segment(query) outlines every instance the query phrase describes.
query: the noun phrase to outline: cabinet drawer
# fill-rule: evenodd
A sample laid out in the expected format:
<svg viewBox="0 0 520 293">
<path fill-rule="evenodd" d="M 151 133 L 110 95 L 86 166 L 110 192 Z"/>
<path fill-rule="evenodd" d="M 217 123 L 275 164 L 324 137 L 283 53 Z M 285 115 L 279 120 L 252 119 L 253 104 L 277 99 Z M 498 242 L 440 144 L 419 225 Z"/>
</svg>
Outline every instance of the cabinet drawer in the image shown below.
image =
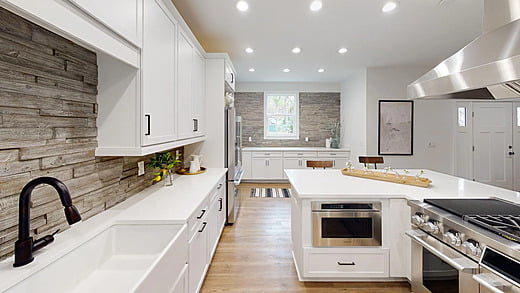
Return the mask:
<svg viewBox="0 0 520 293">
<path fill-rule="evenodd" d="M 284 157 L 287 158 L 316 158 L 317 156 L 317 152 L 284 152 Z"/>
<path fill-rule="evenodd" d="M 348 152 L 318 152 L 318 158 L 328 158 L 335 157 L 348 158 L 349 154 Z"/>
<path fill-rule="evenodd" d="M 304 271 L 305 277 L 344 277 L 367 278 L 380 278 L 389 276 L 389 250 L 384 248 L 353 248 L 331 249 L 323 248 L 323 250 L 318 248 L 312 248 L 305 251 Z"/>
<path fill-rule="evenodd" d="M 213 203 L 214 200 L 224 192 L 225 188 L 225 182 L 224 178 L 222 178 L 213 189 L 212 194 L 210 200 L 210 204 Z"/>
<path fill-rule="evenodd" d="M 209 204 L 208 199 L 207 197 L 188 219 L 189 239 L 193 238 L 192 237 L 200 227 L 201 224 L 205 219 L 208 212 Z"/>
<path fill-rule="evenodd" d="M 282 152 L 253 152 L 252 155 L 253 158 L 271 158 L 269 157 L 281 158 L 282 156 Z"/>
</svg>

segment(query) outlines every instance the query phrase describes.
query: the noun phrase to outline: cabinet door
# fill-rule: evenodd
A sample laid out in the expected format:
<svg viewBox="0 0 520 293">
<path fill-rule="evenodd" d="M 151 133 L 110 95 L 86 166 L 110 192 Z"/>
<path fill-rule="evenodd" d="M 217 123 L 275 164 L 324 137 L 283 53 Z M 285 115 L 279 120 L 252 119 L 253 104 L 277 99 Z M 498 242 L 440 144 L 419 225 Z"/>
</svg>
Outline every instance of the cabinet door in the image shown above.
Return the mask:
<svg viewBox="0 0 520 293">
<path fill-rule="evenodd" d="M 202 222 L 189 244 L 189 257 L 188 261 L 189 273 L 189 292 L 193 293 L 197 292 L 199 288 L 202 283 L 205 271 L 208 264 L 208 229 L 205 228 L 209 225 L 207 222 Z"/>
<path fill-rule="evenodd" d="M 208 224 L 208 260 L 211 260 L 212 257 L 217 245 L 220 234 L 219 227 L 218 223 L 219 209 L 220 202 L 216 200 L 211 204 L 208 214 L 207 218 Z"/>
<path fill-rule="evenodd" d="M 204 122 L 205 113 L 204 109 L 205 93 L 205 62 L 204 57 L 197 51 L 199 50 L 193 49 L 192 84 L 192 120 L 194 124 L 193 131 L 193 136 L 200 136 L 204 134 L 205 120 Z"/>
<path fill-rule="evenodd" d="M 283 169 L 300 169 L 302 168 L 302 164 L 304 160 L 299 158 L 285 158 L 283 161 Z M 285 172 L 283 172 L 283 178 L 287 179 Z"/>
<path fill-rule="evenodd" d="M 176 38 L 177 23 L 154 1 L 144 1 L 143 45 L 142 56 L 142 68 L 141 73 L 142 77 L 143 131 L 143 139 L 142 143 L 144 146 L 172 141 L 176 139 L 175 116 L 175 60 Z"/>
<path fill-rule="evenodd" d="M 282 179 L 284 178 L 283 173 L 283 160 L 280 158 L 271 158 L 267 160 L 267 177 L 265 178 L 272 179 Z"/>
<path fill-rule="evenodd" d="M 348 158 L 335 158 L 333 161 L 333 168 L 336 169 L 341 169 L 346 167 L 347 159 Z"/>
<path fill-rule="evenodd" d="M 243 177 L 243 179 L 252 179 L 252 163 L 251 152 L 242 152 L 242 164 L 244 172 Z"/>
<path fill-rule="evenodd" d="M 267 169 L 268 159 L 262 158 L 252 158 L 252 169 L 252 178 L 255 179 L 267 179 Z"/>
<path fill-rule="evenodd" d="M 179 138 L 182 139 L 191 137 L 193 135 L 194 125 L 192 118 L 192 78 L 193 48 L 188 38 L 184 32 L 179 29 L 178 40 L 178 104 L 179 110 L 177 114 L 178 120 L 178 124 Z"/>
</svg>

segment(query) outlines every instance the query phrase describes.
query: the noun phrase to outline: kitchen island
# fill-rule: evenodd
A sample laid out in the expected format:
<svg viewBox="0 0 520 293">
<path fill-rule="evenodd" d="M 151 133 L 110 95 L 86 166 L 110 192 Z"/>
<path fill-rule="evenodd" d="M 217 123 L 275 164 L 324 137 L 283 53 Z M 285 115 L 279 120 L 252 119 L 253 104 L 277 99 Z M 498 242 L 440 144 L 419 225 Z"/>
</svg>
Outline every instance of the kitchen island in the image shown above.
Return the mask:
<svg viewBox="0 0 520 293">
<path fill-rule="evenodd" d="M 410 209 L 407 204 L 408 200 L 422 200 L 426 198 L 481 198 L 496 197 L 514 202 L 520 202 L 520 193 L 427 170 L 424 175 L 432 180 L 430 187 L 424 188 L 343 175 L 339 170 L 285 170 L 293 193 L 291 215 L 293 255 L 299 279 L 303 281 L 400 281 L 410 279 L 410 240 L 403 233 L 410 228 Z M 313 224 L 313 202 L 328 203 L 363 203 L 380 205 L 380 245 L 360 246 L 317 246 L 312 233 L 320 228 L 320 224 Z M 410 170 L 411 175 L 417 174 L 420 170 Z"/>
</svg>

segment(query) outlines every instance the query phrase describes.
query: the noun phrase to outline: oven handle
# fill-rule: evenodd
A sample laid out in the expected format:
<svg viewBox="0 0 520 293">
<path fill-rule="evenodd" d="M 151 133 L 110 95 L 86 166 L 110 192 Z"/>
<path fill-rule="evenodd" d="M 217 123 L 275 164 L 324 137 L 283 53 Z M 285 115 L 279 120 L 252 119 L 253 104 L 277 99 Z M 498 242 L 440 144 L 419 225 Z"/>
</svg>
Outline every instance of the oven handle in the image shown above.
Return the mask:
<svg viewBox="0 0 520 293">
<path fill-rule="evenodd" d="M 485 287 L 490 291 L 494 293 L 504 293 L 506 292 L 499 288 L 501 288 L 508 289 L 512 287 L 511 284 L 507 283 L 500 279 L 489 273 L 485 273 L 483 274 L 473 275 L 472 278 L 481 285 Z"/>
<path fill-rule="evenodd" d="M 429 251 L 444 261 L 457 270 L 461 272 L 468 273 L 473 273 L 478 271 L 478 264 L 474 264 L 474 265 L 466 263 L 462 263 L 457 260 L 450 257 L 446 255 L 442 252 L 428 243 L 422 239 L 429 235 L 419 230 L 413 229 L 415 230 L 409 230 L 404 233 L 421 246 Z"/>
</svg>

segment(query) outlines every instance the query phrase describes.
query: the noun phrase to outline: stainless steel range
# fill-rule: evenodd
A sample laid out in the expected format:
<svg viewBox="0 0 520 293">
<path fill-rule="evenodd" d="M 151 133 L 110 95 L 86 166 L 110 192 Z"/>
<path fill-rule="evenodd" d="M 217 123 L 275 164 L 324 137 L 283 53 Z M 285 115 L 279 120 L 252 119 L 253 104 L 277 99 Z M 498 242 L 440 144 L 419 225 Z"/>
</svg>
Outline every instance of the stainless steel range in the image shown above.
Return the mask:
<svg viewBox="0 0 520 293">
<path fill-rule="evenodd" d="M 418 201 L 409 201 L 412 213 L 412 230 L 405 232 L 412 240 L 412 289 L 414 293 L 431 292 L 449 293 L 453 292 L 468 293 L 508 292 L 515 293 L 520 292 L 520 205 L 494 198 L 486 199 L 426 199 L 422 202 Z"/>
</svg>

